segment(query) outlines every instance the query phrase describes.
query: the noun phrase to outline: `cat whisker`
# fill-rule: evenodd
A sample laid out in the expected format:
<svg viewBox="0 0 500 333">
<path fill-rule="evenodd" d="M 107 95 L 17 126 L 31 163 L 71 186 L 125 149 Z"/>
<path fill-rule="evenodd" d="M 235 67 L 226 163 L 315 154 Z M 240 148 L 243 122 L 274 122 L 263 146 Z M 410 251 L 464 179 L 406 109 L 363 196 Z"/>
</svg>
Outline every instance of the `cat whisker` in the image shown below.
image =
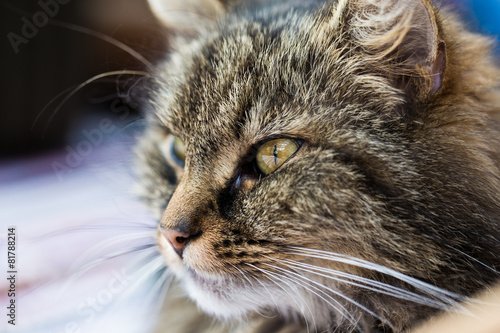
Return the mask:
<svg viewBox="0 0 500 333">
<path fill-rule="evenodd" d="M 47 286 L 52 284 L 59 283 L 63 282 L 58 289 L 60 295 L 63 295 L 79 277 L 89 270 L 101 263 L 105 262 L 108 260 L 119 258 L 128 255 L 136 253 L 141 253 L 145 252 L 153 247 L 153 245 L 142 245 L 131 248 L 128 248 L 121 251 L 117 251 L 112 255 L 108 256 L 108 258 L 104 258 L 100 259 L 88 264 L 84 267 L 71 268 L 55 277 L 46 280 L 36 284 L 33 288 L 27 290 L 23 297 L 27 297 L 28 295 L 36 291 L 41 290 Z"/>
<path fill-rule="evenodd" d="M 85 273 L 103 263 L 113 259 L 121 258 L 121 257 L 135 253 L 140 253 L 144 252 L 148 254 L 147 250 L 151 251 L 154 250 L 155 244 L 146 244 L 144 245 L 137 246 L 124 250 L 116 251 L 109 254 L 105 256 L 99 257 L 96 259 L 80 266 L 74 265 L 69 269 L 67 273 L 60 276 L 52 281 L 53 283 L 59 279 L 66 279 L 68 286 Z M 61 291 L 65 288 L 61 288 Z"/>
<path fill-rule="evenodd" d="M 143 301 L 144 306 L 140 308 L 148 309 L 148 315 L 154 318 L 158 317 L 162 310 L 163 304 L 163 300 L 165 300 L 171 284 L 174 279 L 174 275 L 165 266 L 156 271 L 159 272 L 163 269 L 163 272 L 156 282 L 151 288 L 149 295 L 147 295 L 144 302 Z M 154 327 L 154 322 L 150 324 Z M 150 276 L 153 277 L 154 273 Z"/>
<path fill-rule="evenodd" d="M 442 309 L 448 309 L 448 305 L 398 287 L 393 286 L 382 282 L 335 270 L 290 260 L 283 259 L 280 263 L 289 263 L 284 265 L 294 267 L 294 268 L 339 282 L 356 286 L 365 289 L 390 296 L 401 299 L 425 305 L 430 305 Z"/>
<path fill-rule="evenodd" d="M 103 241 L 89 249 L 76 260 L 69 267 L 66 273 L 54 280 L 54 283 L 58 279 L 67 279 L 68 285 L 85 273 L 101 264 L 110 260 L 116 259 L 136 253 L 147 253 L 151 251 L 155 251 L 155 244 L 151 236 L 145 234 L 141 237 L 135 234 L 129 234 L 117 236 Z M 139 245 L 131 247 L 128 243 L 132 240 L 139 240 L 142 238 L 149 240 L 144 242 Z M 119 244 L 125 244 L 124 248 L 122 249 L 109 252 L 110 248 Z"/>
<path fill-rule="evenodd" d="M 138 52 L 129 46 L 118 40 L 108 35 L 102 33 L 98 31 L 72 23 L 65 22 L 52 18 L 48 18 L 48 24 L 50 25 L 85 34 L 89 36 L 94 37 L 110 44 L 120 49 L 128 54 L 137 60 L 151 70 L 154 69 L 154 65 Z M 10 10 L 15 12 L 23 16 L 31 17 L 35 14 L 33 12 L 29 12 L 18 7 L 10 3 L 5 3 L 5 2 L 1 4 L 6 7 Z"/>
<path fill-rule="evenodd" d="M 243 283 L 245 287 L 247 287 L 247 283 L 245 282 L 248 282 L 249 287 L 254 287 L 253 283 L 247 275 L 240 269 L 235 265 L 231 263 L 228 264 L 231 266 L 239 272 L 244 279 Z M 274 299 L 272 295 L 264 284 L 257 279 L 254 279 L 262 285 L 269 294 L 275 305 L 277 308 L 277 304 Z M 252 302 L 254 304 L 259 305 L 259 303 L 253 300 L 249 299 L 248 301 Z M 266 317 L 265 314 L 261 313 L 258 309 L 257 311 L 261 316 Z M 244 315 L 247 317 L 247 321 L 248 319 L 247 314 Z"/>
<path fill-rule="evenodd" d="M 317 327 L 315 321 L 313 313 L 307 302 L 303 298 L 300 294 L 298 290 L 288 283 L 279 278 L 281 276 L 277 276 L 267 270 L 259 268 L 256 266 L 251 264 L 247 264 L 250 266 L 260 271 L 268 276 L 269 280 L 276 284 L 280 288 L 288 295 L 293 302 L 297 305 L 301 312 L 306 324 L 307 332 L 309 332 L 309 323 L 307 318 L 304 312 L 304 308 L 299 303 L 279 282 L 283 282 L 290 287 L 293 292 L 299 296 L 303 303 L 307 307 L 313 321 L 313 327 Z M 298 282 L 293 280 L 290 282 Z M 300 282 L 298 285 L 301 286 Z"/>
<path fill-rule="evenodd" d="M 320 283 L 304 276 L 300 274 L 281 267 L 275 265 L 265 264 L 276 269 L 281 271 L 288 276 L 292 275 L 297 281 L 301 280 L 308 283 L 310 287 L 308 287 L 303 284 L 299 284 L 303 287 L 306 288 L 320 297 L 325 301 L 332 306 L 332 304 L 316 293 L 309 288 L 313 288 L 333 301 L 341 307 L 344 312 L 340 312 L 337 307 L 333 307 L 345 316 L 345 313 L 349 313 L 347 309 L 343 306 L 331 295 L 325 292 L 325 290 L 331 293 L 344 299 L 350 303 L 358 307 L 379 320 L 388 324 L 388 326 L 392 327 L 392 325 L 381 318 L 375 313 L 364 306 L 355 301 L 339 292 L 331 288 L 327 287 Z M 350 314 L 350 322 L 356 326 L 358 326 L 355 318 Z"/>
<path fill-rule="evenodd" d="M 44 114 L 45 110 L 51 105 L 58 99 L 62 96 L 69 93 L 70 91 L 74 90 L 77 85 L 74 85 L 64 90 L 51 99 L 41 110 L 37 115 L 34 120 L 30 129 L 33 130 L 40 117 Z"/>
<path fill-rule="evenodd" d="M 245 282 L 248 282 L 249 286 L 252 287 L 254 286 L 253 282 L 249 279 L 251 278 L 240 269 L 232 263 L 227 263 L 231 266 L 237 270 L 243 277 L 245 281 L 243 281 L 244 286 L 247 287 L 247 283 Z M 277 304 L 274 299 L 272 295 L 264 284 L 256 278 L 255 277 L 251 277 L 261 284 L 269 294 L 271 298 L 277 307 Z M 250 298 L 246 298 L 246 301 L 250 302 L 253 304 L 257 305 L 257 307 L 260 306 L 258 302 Z M 255 311 L 260 315 L 264 317 L 268 317 L 265 314 L 260 311 L 260 308 Z M 244 315 L 247 321 L 249 319 L 247 314 L 245 313 Z M 237 274 L 233 275 L 236 276 Z"/>
<path fill-rule="evenodd" d="M 265 284 L 257 278 L 256 281 L 266 290 L 270 297 L 270 298 L 273 302 L 275 306 L 275 308 L 279 308 L 278 303 L 273 295 L 269 290 Z M 274 281 L 273 282 L 274 284 Z"/>
<path fill-rule="evenodd" d="M 47 238 L 52 238 L 63 235 L 66 235 L 70 233 L 77 232 L 93 231 L 100 232 L 104 230 L 111 230 L 116 227 L 116 224 L 110 224 L 86 224 L 78 225 L 70 227 L 62 228 L 43 234 L 35 236 L 27 236 L 30 241 L 40 241 L 47 240 Z M 126 230 L 133 231 L 135 236 L 140 236 L 144 237 L 151 238 L 151 230 L 155 230 L 156 226 L 151 224 L 141 223 L 124 223 L 120 222 L 120 230 L 122 231 Z"/>
<path fill-rule="evenodd" d="M 122 50 L 137 60 L 148 68 L 148 69 L 153 70 L 154 68 L 153 64 L 142 55 L 129 46 L 118 40 L 112 37 L 94 30 L 82 26 L 53 19 L 51 19 L 49 24 L 85 34 L 99 39 L 108 43 Z"/>
<path fill-rule="evenodd" d="M 168 267 L 164 267 L 165 271 L 157 281 L 161 283 L 158 286 L 158 292 L 156 292 L 157 296 L 156 298 L 159 300 L 158 305 L 158 311 L 160 310 L 162 303 L 163 300 L 165 299 L 171 284 L 174 279 L 174 275 L 168 270 Z M 154 288 L 151 289 L 154 290 Z"/>
<path fill-rule="evenodd" d="M 84 87 L 93 82 L 103 78 L 108 77 L 120 75 L 138 75 L 146 77 L 151 77 L 151 75 L 147 72 L 135 70 L 120 70 L 116 71 L 112 71 L 104 73 L 99 74 L 92 77 L 80 84 L 71 90 L 66 95 L 58 105 L 53 111 L 49 117 L 46 125 L 44 128 L 43 134 L 45 135 L 51 122 L 55 116 L 64 104 L 75 94 Z M 32 127 L 33 128 L 43 112 L 44 112 L 51 103 L 55 101 L 53 98 L 50 103 L 44 107 L 40 113 L 36 117 Z M 62 94 L 58 95 L 61 96 Z"/>
<path fill-rule="evenodd" d="M 97 258 L 97 260 L 108 260 L 117 257 L 121 256 L 123 251 L 119 250 L 110 253 L 109 250 L 116 246 L 120 244 L 125 244 L 127 249 L 130 241 L 136 241 L 142 239 L 146 239 L 147 241 L 141 243 L 141 245 L 132 248 L 132 253 L 140 249 L 145 249 L 154 247 L 155 245 L 153 237 L 144 233 L 141 238 L 140 236 L 135 234 L 127 234 L 115 236 L 111 238 L 103 240 L 102 242 L 98 243 L 90 248 L 84 253 L 80 257 L 80 259 L 75 261 L 73 265 L 75 267 L 81 267 L 88 259 L 86 258 Z"/>
<path fill-rule="evenodd" d="M 166 269 L 163 259 L 157 252 L 154 259 L 145 264 L 143 258 L 138 258 L 132 263 L 123 268 L 126 280 L 131 282 L 124 291 L 120 293 L 118 297 L 113 303 L 117 305 L 123 300 L 137 293 L 143 287 L 147 286 L 149 291 L 142 302 L 142 306 L 139 306 L 140 309 L 148 309 L 148 315 L 156 315 L 160 312 L 164 298 L 173 279 L 173 274 Z M 147 282 L 153 280 L 151 288 Z M 162 272 L 159 278 L 155 276 L 160 272 Z M 139 266 L 139 270 L 135 268 Z M 129 272 L 135 272 L 132 274 Z"/>
<path fill-rule="evenodd" d="M 460 250 L 457 249 L 452 246 L 448 245 L 448 247 L 452 249 L 465 256 L 471 260 L 481 265 L 494 272 L 500 276 L 500 272 L 492 267 L 477 259 Z"/>
<path fill-rule="evenodd" d="M 392 269 L 367 261 L 362 259 L 336 253 L 321 250 L 298 247 L 290 247 L 293 251 L 289 253 L 293 254 L 308 257 L 333 261 L 350 265 L 374 271 L 385 275 L 390 276 L 410 285 L 425 294 L 429 295 L 438 299 L 448 307 L 460 307 L 458 303 L 468 299 L 465 297 L 457 294 L 432 285 L 423 281 L 417 279 L 398 272 Z"/>
<path fill-rule="evenodd" d="M 126 136 L 131 134 L 127 134 L 126 131 L 133 127 L 134 126 L 141 126 L 141 125 L 146 123 L 145 119 L 139 118 L 138 119 L 134 119 L 132 120 L 128 123 L 120 127 L 119 130 L 112 134 L 114 135 L 110 136 L 113 138 L 117 137 L 125 132 L 125 137 Z"/>
<path fill-rule="evenodd" d="M 311 292 L 317 296 L 328 304 L 338 312 L 341 313 L 345 313 L 350 316 L 347 316 L 351 323 L 356 325 L 356 321 L 354 317 L 336 300 L 332 297 L 320 289 L 314 286 L 306 286 L 303 281 L 302 281 L 296 277 L 292 277 L 288 274 L 286 274 L 291 272 L 287 270 L 283 270 L 285 274 L 281 276 L 285 278 L 303 288 Z M 332 303 L 316 292 L 314 290 L 318 291 L 322 294 L 331 299 L 331 300 L 338 305 L 333 305 Z M 272 265 L 266 264 L 275 268 L 279 268 Z M 314 316 L 313 319 L 314 321 Z"/>
<path fill-rule="evenodd" d="M 134 280 L 134 286 L 139 286 L 159 272 L 163 271 L 160 278 L 156 278 L 154 284 L 151 288 L 149 293 L 145 296 L 146 304 L 150 304 L 150 303 L 154 297 L 154 291 L 161 289 L 164 284 L 168 282 L 167 288 L 168 287 L 173 277 L 170 271 L 166 268 L 164 260 L 158 253 L 155 253 L 155 257 L 150 261 L 144 264 L 143 260 L 139 261 L 138 259 L 136 265 L 130 265 L 130 269 L 136 266 L 140 267 L 140 269 L 135 270 L 135 275 L 132 275 L 132 279 Z"/>
<path fill-rule="evenodd" d="M 229 263 L 230 265 L 231 266 L 238 271 L 249 284 L 252 288 L 253 287 L 253 283 L 252 282 L 247 275 L 248 274 L 246 274 L 240 269 L 235 265 L 231 263 Z"/>
<path fill-rule="evenodd" d="M 118 272 L 113 273 L 115 279 L 118 275 L 121 277 L 123 289 L 113 292 L 114 297 L 109 305 L 108 314 L 114 308 L 118 311 L 122 311 L 122 304 L 126 303 L 130 303 L 130 301 L 142 296 L 143 289 L 147 287 L 150 292 L 144 297 L 143 306 L 138 306 L 137 309 L 147 309 L 147 315 L 156 314 L 160 311 L 162 302 L 157 301 L 154 296 L 156 295 L 158 299 L 163 299 L 172 277 L 171 273 L 166 271 L 164 262 L 162 257 L 156 252 L 150 253 L 146 253 L 135 257 Z M 69 279 L 66 284 L 60 288 L 60 294 L 64 294 L 66 289 L 70 288 L 73 280 Z M 155 277 L 157 273 L 163 271 L 159 279 Z M 165 292 L 157 293 L 162 288 Z M 153 257 L 152 261 L 147 259 Z M 149 284 L 153 284 L 150 289 Z M 168 277 L 170 274 L 170 280 Z M 143 313 L 146 314 L 145 310 Z"/>
</svg>

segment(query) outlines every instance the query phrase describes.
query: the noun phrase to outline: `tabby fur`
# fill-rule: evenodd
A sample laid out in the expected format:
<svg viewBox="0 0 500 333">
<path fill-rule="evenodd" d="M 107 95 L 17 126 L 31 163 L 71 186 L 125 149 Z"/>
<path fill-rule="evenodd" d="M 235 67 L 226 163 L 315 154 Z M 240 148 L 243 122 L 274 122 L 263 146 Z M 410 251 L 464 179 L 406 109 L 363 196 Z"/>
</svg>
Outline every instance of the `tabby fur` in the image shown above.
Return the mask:
<svg viewBox="0 0 500 333">
<path fill-rule="evenodd" d="M 137 147 L 141 194 L 159 219 L 158 247 L 188 298 L 170 298 L 162 322 L 169 332 L 209 332 L 233 331 L 250 332 L 403 332 L 495 283 L 500 267 L 500 139 L 498 123 L 500 111 L 500 71 L 491 55 L 491 40 L 466 30 L 456 17 L 427 0 L 341 0 L 333 2 L 317 1 L 238 1 L 204 2 L 211 9 L 198 26 L 185 24 L 174 37 L 172 51 L 153 74 L 148 102 L 149 125 Z M 251 168 L 257 146 L 267 140 L 283 137 L 301 140 L 301 148 L 276 171 L 265 176 Z M 191 235 L 181 258 L 160 231 L 175 230 Z M 184 167 L 172 161 L 169 143 L 173 134 L 183 140 L 187 151 Z M 157 14 L 168 26 L 172 15 L 182 15 L 182 7 L 168 12 L 168 1 Z"/>
</svg>

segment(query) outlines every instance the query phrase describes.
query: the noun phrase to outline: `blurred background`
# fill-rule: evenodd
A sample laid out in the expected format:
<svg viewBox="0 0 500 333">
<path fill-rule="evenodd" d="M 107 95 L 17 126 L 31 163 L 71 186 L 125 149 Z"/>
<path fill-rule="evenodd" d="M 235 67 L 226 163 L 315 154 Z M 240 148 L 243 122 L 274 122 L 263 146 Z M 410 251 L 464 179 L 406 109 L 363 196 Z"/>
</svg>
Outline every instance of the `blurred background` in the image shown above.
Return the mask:
<svg viewBox="0 0 500 333">
<path fill-rule="evenodd" d="M 152 62 L 162 57 L 167 43 L 167 34 L 160 28 L 144 0 L 22 0 L 10 1 L 2 1 L 1 14 L 2 36 L 0 62 L 2 67 L 0 117 L 0 157 L 12 157 L 61 148 L 70 141 L 72 133 L 81 131 L 81 126 L 98 113 L 116 117 L 110 107 L 119 90 L 123 94 L 135 78 L 127 75 L 102 79 L 83 88 L 64 103 L 60 104 L 71 89 L 95 75 L 119 69 L 145 69 L 142 63 L 117 47 L 90 32 L 75 31 L 74 25 L 90 29 L 105 36 L 109 36 L 126 44 Z M 130 107 L 133 114 L 135 105 Z"/>
<path fill-rule="evenodd" d="M 15 225 L 18 233 L 17 253 L 20 273 L 17 285 L 19 296 L 19 324 L 14 332 L 146 332 L 145 320 L 140 322 L 139 313 L 152 317 L 143 295 L 156 296 L 161 293 L 162 261 L 155 257 L 153 234 L 155 222 L 130 191 L 134 181 L 131 149 L 141 126 L 140 106 L 137 102 L 141 80 L 140 76 L 126 75 L 109 76 L 92 82 L 70 96 L 72 90 L 96 75 L 124 69 L 141 71 L 146 69 L 144 63 L 105 39 L 110 37 L 129 46 L 149 62 L 156 63 L 164 57 L 169 43 L 169 32 L 162 29 L 143 0 L 1 0 L 0 21 L 2 37 L 0 48 L 0 253 L 6 253 L 6 229 Z M 497 37 L 500 33 L 500 0 L 446 0 L 446 4 L 461 14 L 472 29 Z M 0 281 L 0 308 L 8 303 L 6 281 Z M 133 254 L 138 266 L 130 266 L 131 260 L 122 254 Z M 134 290 L 143 288 L 130 299 L 123 301 Z M 6 260 L 0 259 L 0 267 L 4 273 Z M 4 319 L 0 323 L 0 332 L 9 331 L 4 329 Z"/>
<path fill-rule="evenodd" d="M 0 280 L 0 307 L 4 310 L 13 298 L 17 302 L 17 326 L 7 324 L 5 311 L 1 311 L 0 332 L 53 333 L 66 332 L 148 332 L 154 322 L 143 318 L 151 316 L 161 292 L 163 262 L 154 249 L 154 221 L 132 192 L 134 181 L 131 150 L 142 124 L 136 97 L 140 92 L 141 76 L 116 75 L 103 78 L 85 86 L 69 98 L 69 93 L 87 80 L 99 74 L 125 69 L 142 71 L 146 68 L 143 62 L 156 62 L 164 56 L 168 43 L 168 33 L 161 29 L 144 0 L 1 0 L 0 5 L 1 44 L 0 59 L 0 235 L 0 270 L 7 273 L 7 229 L 14 226 L 16 232 L 15 268 L 17 273 L 15 298 L 7 297 L 8 281 Z M 145 58 L 142 62 L 105 39 L 110 37 L 127 45 Z"/>
</svg>

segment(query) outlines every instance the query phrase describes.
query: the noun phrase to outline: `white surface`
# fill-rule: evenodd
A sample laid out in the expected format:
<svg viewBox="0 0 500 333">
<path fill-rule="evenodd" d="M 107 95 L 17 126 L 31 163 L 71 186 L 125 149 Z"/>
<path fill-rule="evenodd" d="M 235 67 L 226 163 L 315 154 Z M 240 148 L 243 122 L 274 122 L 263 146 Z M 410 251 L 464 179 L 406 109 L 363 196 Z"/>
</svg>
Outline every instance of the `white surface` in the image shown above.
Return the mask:
<svg viewBox="0 0 500 333">
<path fill-rule="evenodd" d="M 17 230 L 16 249 L 16 327 L 7 324 L 6 307 L 10 299 L 7 295 L 8 286 L 4 277 L 0 281 L 0 332 L 44 332 L 57 333 L 68 332 L 149 332 L 148 323 L 154 322 L 151 317 L 152 303 L 147 298 L 159 293 L 158 288 L 151 290 L 155 278 L 147 280 L 149 268 L 152 272 L 162 268 L 162 261 L 155 253 L 154 247 L 114 259 L 102 260 L 102 258 L 129 250 L 134 247 L 153 243 L 153 230 L 155 223 L 135 197 L 129 193 L 133 183 L 129 166 L 130 151 L 122 145 L 113 144 L 97 149 L 76 168 L 72 168 L 62 179 L 57 177 L 51 166 L 54 161 L 65 162 L 66 152 L 0 164 L 0 266 L 3 273 L 7 274 L 7 250 L 5 241 L 8 226 L 15 226 Z M 98 264 L 91 268 L 93 262 Z"/>
</svg>

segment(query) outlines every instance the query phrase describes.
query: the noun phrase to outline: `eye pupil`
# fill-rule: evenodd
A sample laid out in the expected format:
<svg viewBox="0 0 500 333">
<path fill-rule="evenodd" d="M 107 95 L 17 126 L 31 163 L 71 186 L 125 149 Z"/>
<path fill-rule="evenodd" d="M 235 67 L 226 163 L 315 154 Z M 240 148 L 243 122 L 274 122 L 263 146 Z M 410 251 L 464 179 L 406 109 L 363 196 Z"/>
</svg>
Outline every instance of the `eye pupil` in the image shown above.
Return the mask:
<svg viewBox="0 0 500 333">
<path fill-rule="evenodd" d="M 277 139 L 269 141 L 263 144 L 257 149 L 256 160 L 258 169 L 265 175 L 269 174 L 274 171 L 282 165 L 289 158 L 298 150 L 299 146 L 298 142 L 294 140 L 286 138 L 281 139 Z"/>
<path fill-rule="evenodd" d="M 273 152 L 275 164 L 276 166 L 278 163 L 278 153 L 276 143 L 274 146 L 274 150 Z"/>
</svg>

